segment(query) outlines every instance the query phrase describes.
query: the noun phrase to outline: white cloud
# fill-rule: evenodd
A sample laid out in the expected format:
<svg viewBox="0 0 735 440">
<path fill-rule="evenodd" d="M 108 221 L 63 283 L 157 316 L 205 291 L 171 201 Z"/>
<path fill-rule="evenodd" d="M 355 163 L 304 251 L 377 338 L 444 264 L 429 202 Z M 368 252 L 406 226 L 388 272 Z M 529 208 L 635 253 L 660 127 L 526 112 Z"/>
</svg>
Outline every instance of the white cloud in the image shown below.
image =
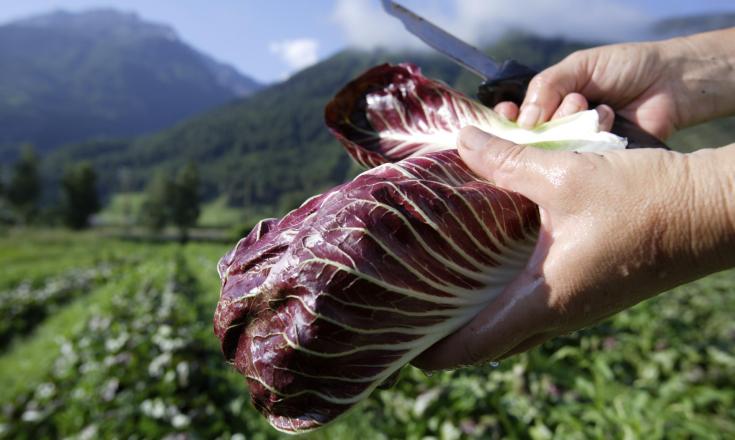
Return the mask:
<svg viewBox="0 0 735 440">
<path fill-rule="evenodd" d="M 634 39 L 641 35 L 646 25 L 651 22 L 651 18 L 640 8 L 614 0 L 456 0 L 456 20 L 455 27 L 467 38 L 474 42 L 485 41 L 496 38 L 509 29 L 519 29 L 543 36 L 561 36 L 574 39 L 598 41 L 618 41 Z"/>
<path fill-rule="evenodd" d="M 333 20 L 343 31 L 350 46 L 365 49 L 382 48 L 421 49 L 426 47 L 419 39 L 409 34 L 398 20 L 384 12 L 379 0 L 337 0 L 335 9 L 332 15 Z"/>
<path fill-rule="evenodd" d="M 289 68 L 291 72 L 303 69 L 317 62 L 318 60 L 318 40 L 310 38 L 300 38 L 296 39 L 291 39 L 276 41 L 269 43 L 269 48 L 270 52 L 278 55 Z"/>
<path fill-rule="evenodd" d="M 573 39 L 597 41 L 618 41 L 634 39 L 642 35 L 643 30 L 652 19 L 638 7 L 615 0 L 452 0 L 452 8 L 445 8 L 443 13 L 438 10 L 434 2 L 420 2 L 402 1 L 418 13 L 466 41 L 476 44 L 489 42 L 511 29 L 519 29 L 543 36 L 560 36 Z M 341 27 L 350 45 L 370 49 L 378 47 L 405 49 L 426 49 L 425 45 L 407 32 L 397 20 L 384 12 L 379 0 L 337 0 L 332 19 Z M 452 11 L 451 16 L 446 13 L 447 9 Z"/>
</svg>

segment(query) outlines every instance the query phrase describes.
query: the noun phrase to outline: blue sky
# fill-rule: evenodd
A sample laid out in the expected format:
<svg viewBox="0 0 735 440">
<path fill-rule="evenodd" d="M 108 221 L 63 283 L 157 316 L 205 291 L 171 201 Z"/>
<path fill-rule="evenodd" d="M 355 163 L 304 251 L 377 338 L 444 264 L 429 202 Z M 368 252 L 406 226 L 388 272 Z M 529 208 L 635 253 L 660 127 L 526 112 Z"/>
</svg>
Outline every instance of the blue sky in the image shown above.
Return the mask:
<svg viewBox="0 0 735 440">
<path fill-rule="evenodd" d="M 101 7 L 110 7 L 138 13 L 143 18 L 171 25 L 185 41 L 263 82 L 276 81 L 347 46 L 411 48 L 422 48 L 420 44 L 402 30 L 394 20 L 382 14 L 378 0 L 107 0 L 2 0 L 0 23 L 57 9 L 76 11 Z M 645 25 L 658 18 L 717 11 L 735 11 L 735 0 L 654 0 L 648 1 L 614 0 L 404 0 L 403 3 L 466 39 L 476 43 L 492 39 L 509 27 L 519 27 L 542 34 L 603 40 L 619 40 L 634 39 Z"/>
</svg>

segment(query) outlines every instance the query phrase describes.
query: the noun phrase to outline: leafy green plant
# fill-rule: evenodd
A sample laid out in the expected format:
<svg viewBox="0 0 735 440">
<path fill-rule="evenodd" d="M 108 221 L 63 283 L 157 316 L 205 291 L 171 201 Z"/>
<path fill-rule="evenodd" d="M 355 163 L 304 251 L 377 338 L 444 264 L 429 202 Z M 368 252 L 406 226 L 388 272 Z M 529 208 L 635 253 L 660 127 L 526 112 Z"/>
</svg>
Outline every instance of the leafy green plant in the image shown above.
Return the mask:
<svg viewBox="0 0 735 440">
<path fill-rule="evenodd" d="M 218 298 L 219 279 L 212 268 L 226 246 L 193 242 L 185 247 L 124 242 L 89 233 L 38 231 L 15 231 L 0 237 L 0 285 L 3 291 L 27 282 L 35 290 L 73 270 L 75 265 L 89 268 L 117 256 L 119 271 L 91 286 L 90 291 L 62 304 L 29 334 L 18 334 L 0 353 L 0 438 L 119 437 L 163 437 L 170 434 L 198 438 L 280 439 L 249 403 L 248 388 L 232 366 L 221 362 L 221 353 L 211 337 L 210 312 Z M 531 352 L 493 364 L 428 375 L 414 368 L 405 368 L 393 388 L 379 390 L 332 426 L 304 436 L 307 440 L 357 439 L 572 438 L 726 438 L 735 436 L 735 368 L 732 363 L 735 344 L 735 271 L 727 271 L 678 288 L 621 313 L 599 325 L 547 343 Z M 172 407 L 189 419 L 189 426 L 174 428 Z M 183 361 L 189 365 L 189 380 L 185 386 L 176 367 Z M 34 421 L 21 420 L 27 409 L 46 415 Z M 154 367 L 155 377 L 149 371 L 152 361 L 168 352 Z M 32 411 L 26 418 L 39 417 Z"/>
</svg>

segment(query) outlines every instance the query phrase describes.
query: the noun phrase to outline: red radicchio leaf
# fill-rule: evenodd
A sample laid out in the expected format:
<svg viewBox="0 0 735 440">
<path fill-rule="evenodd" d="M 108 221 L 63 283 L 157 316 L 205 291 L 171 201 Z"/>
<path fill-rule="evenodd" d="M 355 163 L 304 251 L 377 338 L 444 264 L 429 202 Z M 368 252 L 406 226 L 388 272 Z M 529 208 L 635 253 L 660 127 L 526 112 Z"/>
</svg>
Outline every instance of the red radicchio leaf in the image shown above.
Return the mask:
<svg viewBox="0 0 735 440">
<path fill-rule="evenodd" d="M 439 82 L 422 76 L 418 68 L 410 64 L 392 65 L 385 64 L 371 69 L 347 85 L 326 107 L 325 116 L 327 125 L 358 163 L 369 167 L 431 152 L 455 148 L 457 133 L 465 126 L 474 125 L 485 131 L 521 144 L 550 149 L 585 151 L 595 151 L 626 148 L 626 140 L 610 133 L 599 131 L 598 113 L 593 110 L 582 112 L 542 124 L 530 130 L 521 128 L 492 110 Z"/>
<path fill-rule="evenodd" d="M 325 112 L 326 124 L 357 162 L 367 167 L 372 167 L 428 152 L 454 148 L 457 133 L 462 127 L 472 124 L 478 125 L 482 119 L 497 119 L 495 114 L 489 114 L 486 108 L 441 83 L 422 76 L 418 67 L 410 64 L 392 65 L 385 64 L 371 69 L 347 85 L 327 106 Z"/>
<path fill-rule="evenodd" d="M 421 133 L 434 126 L 455 134 L 470 116 L 476 117 L 478 105 L 440 83 L 423 78 L 413 66 L 377 66 L 347 86 L 326 108 L 327 125 L 358 162 L 373 167 L 352 181 L 310 199 L 283 218 L 263 220 L 219 262 L 222 291 L 213 322 L 226 358 L 247 378 L 253 403 L 277 430 L 293 433 L 316 429 L 343 414 L 432 344 L 464 325 L 492 300 L 526 263 L 535 243 L 539 222 L 537 207 L 520 195 L 501 190 L 472 174 L 452 147 L 454 138 L 436 142 Z"/>
<path fill-rule="evenodd" d="M 219 263 L 223 285 L 215 317 L 215 334 L 220 338 L 225 355 L 247 379 L 254 404 L 279 431 L 304 432 L 326 424 L 369 395 L 372 390 L 425 349 L 466 323 L 506 285 L 526 263 L 534 242 L 539 220 L 535 206 L 519 195 L 500 190 L 472 175 L 454 149 L 384 165 L 361 174 L 353 181 L 313 198 L 281 220 L 264 220 Z"/>
</svg>

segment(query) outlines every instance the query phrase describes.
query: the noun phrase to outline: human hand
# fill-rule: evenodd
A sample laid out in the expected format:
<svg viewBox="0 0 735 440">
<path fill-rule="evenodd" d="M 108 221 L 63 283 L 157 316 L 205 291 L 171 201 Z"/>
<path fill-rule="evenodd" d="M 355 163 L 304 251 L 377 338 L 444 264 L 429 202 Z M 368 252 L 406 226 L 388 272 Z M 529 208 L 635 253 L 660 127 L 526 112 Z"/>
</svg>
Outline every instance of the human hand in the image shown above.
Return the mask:
<svg viewBox="0 0 735 440">
<path fill-rule="evenodd" d="M 413 362 L 417 367 L 434 370 L 499 359 L 524 351 L 553 337 L 590 325 L 667 289 L 714 271 L 735 265 L 735 200 L 731 193 L 735 185 L 735 146 L 686 154 L 657 149 L 611 151 L 600 154 L 550 151 L 521 146 L 492 136 L 470 126 L 461 131 L 459 151 L 463 159 L 474 172 L 503 188 L 520 193 L 540 206 L 541 224 L 539 241 L 527 266 L 508 287 L 467 325 L 430 348 Z"/>
<path fill-rule="evenodd" d="M 497 105 L 496 110 L 512 120 L 518 119 L 520 125 L 529 128 L 538 123 L 587 109 L 589 100 L 607 104 L 619 114 L 660 139 L 665 139 L 677 129 L 735 112 L 735 50 L 725 42 L 735 39 L 735 28 L 661 42 L 611 45 L 575 52 L 557 64 L 541 72 L 530 82 L 526 97 L 520 109 L 515 103 L 504 102 Z M 609 108 L 599 108 L 603 130 L 611 125 Z"/>
</svg>

